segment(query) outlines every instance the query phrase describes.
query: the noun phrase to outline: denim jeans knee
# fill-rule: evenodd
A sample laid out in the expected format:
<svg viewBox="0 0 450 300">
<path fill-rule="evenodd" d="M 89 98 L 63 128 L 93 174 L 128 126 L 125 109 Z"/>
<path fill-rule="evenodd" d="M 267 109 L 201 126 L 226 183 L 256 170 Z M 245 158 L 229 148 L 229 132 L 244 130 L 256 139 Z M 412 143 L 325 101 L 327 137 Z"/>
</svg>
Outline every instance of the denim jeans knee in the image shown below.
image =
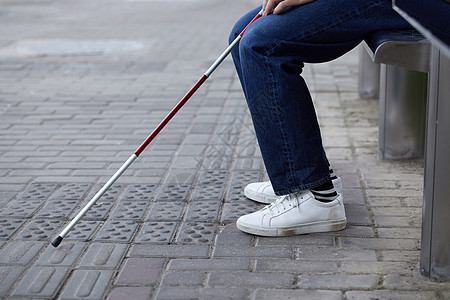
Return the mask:
<svg viewBox="0 0 450 300">
<path fill-rule="evenodd" d="M 324 62 L 337 58 L 357 46 L 368 32 L 386 28 L 409 28 L 408 24 L 391 9 L 391 0 L 369 0 L 365 1 L 355 0 L 332 0 L 328 1 L 315 1 L 305 5 L 288 8 L 280 14 L 262 17 L 253 23 L 244 34 L 239 46 L 232 50 L 233 59 L 247 101 L 266 168 L 276 194 L 287 194 L 315 187 L 329 180 L 328 161 L 323 148 L 320 130 L 309 90 L 301 75 L 304 63 Z M 255 8 L 240 19 L 235 25 L 230 36 L 230 41 L 235 38 L 261 9 Z"/>
</svg>

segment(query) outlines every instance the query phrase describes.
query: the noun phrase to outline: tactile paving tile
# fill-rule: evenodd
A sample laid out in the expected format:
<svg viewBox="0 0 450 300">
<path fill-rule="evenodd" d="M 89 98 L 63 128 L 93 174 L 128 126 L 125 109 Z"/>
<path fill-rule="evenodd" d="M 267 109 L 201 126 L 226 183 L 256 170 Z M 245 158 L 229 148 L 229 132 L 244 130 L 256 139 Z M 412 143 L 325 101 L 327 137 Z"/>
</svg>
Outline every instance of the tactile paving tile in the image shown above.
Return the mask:
<svg viewBox="0 0 450 300">
<path fill-rule="evenodd" d="M 1 211 L 0 216 L 7 217 L 19 217 L 26 218 L 30 217 L 36 212 L 38 208 L 44 204 L 46 202 L 44 202 L 40 200 L 31 200 L 33 199 L 24 200 L 17 199 L 10 202 L 7 207 L 6 207 Z"/>
<path fill-rule="evenodd" d="M 195 221 L 216 221 L 218 218 L 219 210 L 222 203 L 221 201 L 196 201 L 188 204 L 188 208 L 185 219 Z"/>
<path fill-rule="evenodd" d="M 64 239 L 71 240 L 78 240 L 85 241 L 89 240 L 96 231 L 100 224 L 100 221 L 90 221 L 82 220 L 77 223 L 71 230 Z"/>
<path fill-rule="evenodd" d="M 44 239 L 47 240 L 52 237 L 61 225 L 61 221 L 57 220 L 43 219 L 37 219 L 31 221 L 20 233 L 17 239 L 26 240 L 40 240 Z"/>
<path fill-rule="evenodd" d="M 170 202 L 160 201 L 154 203 L 151 209 L 147 220 L 154 221 L 173 221 L 180 220 L 184 209 L 185 203 L 183 202 Z"/>
<path fill-rule="evenodd" d="M 129 242 L 133 236 L 138 226 L 136 222 L 132 220 L 108 220 L 103 226 L 95 239 L 95 240 L 100 241 L 125 242 Z"/>
<path fill-rule="evenodd" d="M 136 243 L 168 243 L 170 242 L 176 228 L 177 224 L 176 222 L 146 222 L 142 227 L 137 236 L 135 240 Z"/>
<path fill-rule="evenodd" d="M 243 158 L 239 158 L 235 159 L 233 169 L 238 170 L 253 170 L 258 171 L 262 169 L 264 165 L 263 166 L 263 161 L 261 158 L 247 157 L 241 157 Z"/>
<path fill-rule="evenodd" d="M 233 222 L 237 220 L 240 216 L 251 213 L 256 211 L 264 206 L 263 204 L 259 204 L 250 200 L 246 199 L 245 196 L 242 196 L 242 199 L 231 202 L 226 203 L 223 205 L 223 209 L 221 217 L 221 222 L 227 223 L 228 222 Z"/>
<path fill-rule="evenodd" d="M 194 191 L 192 200 L 222 200 L 228 176 L 228 172 L 225 170 L 205 170 L 202 175 Z"/>
<path fill-rule="evenodd" d="M 186 201 L 187 196 L 191 188 L 191 184 L 174 183 L 170 183 L 163 186 L 161 190 L 158 194 L 156 198 L 157 201 L 166 201 L 170 200 L 177 201 Z"/>
<path fill-rule="evenodd" d="M 155 189 L 156 189 L 157 185 L 155 184 L 134 184 L 130 186 L 129 186 L 126 191 L 123 197 L 122 196 L 122 200 L 136 200 L 140 201 L 145 200 L 151 200 L 152 197 Z"/>
<path fill-rule="evenodd" d="M 68 183 L 70 184 L 65 184 L 60 187 L 52 196 L 51 198 L 53 199 L 62 200 L 82 200 L 91 186 L 91 184 L 83 183 Z"/>
<path fill-rule="evenodd" d="M 231 201 L 238 200 L 243 194 L 245 186 L 250 183 L 262 181 L 261 178 L 261 172 L 235 172 L 237 173 L 233 173 L 230 184 L 228 188 L 228 191 L 226 201 L 230 200 Z"/>
<path fill-rule="evenodd" d="M 149 201 L 121 201 L 118 205 L 114 211 L 112 215 L 112 219 L 127 219 L 138 220 L 142 219 L 150 203 Z"/>
<path fill-rule="evenodd" d="M 22 225 L 25 221 L 24 220 L 16 219 L 0 219 L 0 239 L 9 239 Z"/>
<path fill-rule="evenodd" d="M 23 193 L 18 196 L 18 199 L 27 199 L 27 200 L 31 199 L 43 201 L 47 199 L 58 187 L 58 184 L 46 183 L 33 183 L 35 184 L 30 184 L 24 191 Z"/>
<path fill-rule="evenodd" d="M 182 227 L 179 232 L 179 236 L 177 238 L 177 242 L 184 243 L 209 243 L 213 242 L 214 236 L 216 229 L 216 225 L 212 223 L 202 222 L 187 222 L 183 223 Z"/>
<path fill-rule="evenodd" d="M 98 201 L 114 201 L 118 200 L 121 196 L 122 193 L 126 186 L 118 184 L 114 184 L 102 195 Z M 88 202 L 91 199 L 100 191 L 103 186 L 104 185 L 95 185 L 90 191 L 87 195 L 86 198 Z"/>
<path fill-rule="evenodd" d="M 93 205 L 83 217 L 82 219 L 105 220 L 107 216 L 114 204 L 113 202 L 98 202 Z"/>
<path fill-rule="evenodd" d="M 67 218 L 75 208 L 79 205 L 80 201 L 74 200 L 52 200 L 47 202 L 40 212 L 36 215 L 36 217 L 41 218 Z"/>
</svg>

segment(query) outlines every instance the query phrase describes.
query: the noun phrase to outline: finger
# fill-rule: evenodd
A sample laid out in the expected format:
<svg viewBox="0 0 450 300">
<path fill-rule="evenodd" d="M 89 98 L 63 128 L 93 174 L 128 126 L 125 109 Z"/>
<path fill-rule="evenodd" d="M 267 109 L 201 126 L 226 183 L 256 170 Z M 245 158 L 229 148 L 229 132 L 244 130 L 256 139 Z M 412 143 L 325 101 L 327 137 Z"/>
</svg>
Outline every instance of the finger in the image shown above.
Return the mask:
<svg viewBox="0 0 450 300">
<path fill-rule="evenodd" d="M 266 6 L 264 10 L 263 11 L 263 16 L 267 16 L 276 6 L 279 2 L 284 1 L 282 0 L 267 0 Z"/>
<path fill-rule="evenodd" d="M 313 0 L 287 0 L 280 2 L 274 9 L 273 14 L 278 14 L 284 9 L 291 6 L 298 6 L 306 4 L 315 1 Z"/>
<path fill-rule="evenodd" d="M 263 0 L 262 9 L 263 13 L 264 12 L 267 5 L 268 0 Z"/>
<path fill-rule="evenodd" d="M 273 14 L 276 15 L 283 11 L 283 9 L 285 9 L 287 7 L 292 6 L 290 5 L 289 4 L 290 1 L 286 0 L 287 1 L 283 1 L 279 3 L 278 4 L 278 5 L 273 8 Z"/>
</svg>

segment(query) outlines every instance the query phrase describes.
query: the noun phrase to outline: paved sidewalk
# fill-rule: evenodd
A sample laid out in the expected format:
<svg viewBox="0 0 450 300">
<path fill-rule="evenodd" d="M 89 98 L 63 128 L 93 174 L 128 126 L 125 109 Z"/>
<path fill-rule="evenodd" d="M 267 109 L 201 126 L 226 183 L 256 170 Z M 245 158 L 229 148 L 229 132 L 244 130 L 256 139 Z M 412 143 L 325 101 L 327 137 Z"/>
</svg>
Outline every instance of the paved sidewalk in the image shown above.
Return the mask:
<svg viewBox="0 0 450 300">
<path fill-rule="evenodd" d="M 423 161 L 378 161 L 377 156 L 377 100 L 357 99 L 357 50 L 331 63 L 306 66 L 304 75 L 313 94 L 323 131 L 324 141 L 331 163 L 343 180 L 348 228 L 340 232 L 281 238 L 264 238 L 243 234 L 233 225 L 238 217 L 260 207 L 243 197 L 242 190 L 247 183 L 266 178 L 245 102 L 230 59 L 226 60 L 130 168 L 69 234 L 58 248 L 51 247 L 50 242 L 122 164 L 227 46 L 228 33 L 237 18 L 258 3 L 253 0 L 117 0 L 37 1 L 15 0 L 0 2 L 0 298 L 23 299 L 443 299 L 450 299 L 450 283 L 430 281 L 419 277 L 420 235 Z"/>
</svg>

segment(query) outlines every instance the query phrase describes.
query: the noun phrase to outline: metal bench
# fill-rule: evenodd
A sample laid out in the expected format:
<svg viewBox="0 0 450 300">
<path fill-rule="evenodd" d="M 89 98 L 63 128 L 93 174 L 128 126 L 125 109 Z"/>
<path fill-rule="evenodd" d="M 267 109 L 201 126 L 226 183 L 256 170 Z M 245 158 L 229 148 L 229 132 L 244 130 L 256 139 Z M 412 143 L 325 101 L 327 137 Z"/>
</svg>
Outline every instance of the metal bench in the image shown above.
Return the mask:
<svg viewBox="0 0 450 300">
<path fill-rule="evenodd" d="M 428 81 L 427 74 L 429 67 L 430 46 L 429 42 L 415 30 L 385 30 L 371 33 L 364 39 L 362 52 L 360 50 L 359 90 L 360 98 L 379 98 L 379 127 L 378 154 L 381 159 L 405 159 L 423 157 L 424 153 L 426 114 L 427 88 Z"/>
</svg>

